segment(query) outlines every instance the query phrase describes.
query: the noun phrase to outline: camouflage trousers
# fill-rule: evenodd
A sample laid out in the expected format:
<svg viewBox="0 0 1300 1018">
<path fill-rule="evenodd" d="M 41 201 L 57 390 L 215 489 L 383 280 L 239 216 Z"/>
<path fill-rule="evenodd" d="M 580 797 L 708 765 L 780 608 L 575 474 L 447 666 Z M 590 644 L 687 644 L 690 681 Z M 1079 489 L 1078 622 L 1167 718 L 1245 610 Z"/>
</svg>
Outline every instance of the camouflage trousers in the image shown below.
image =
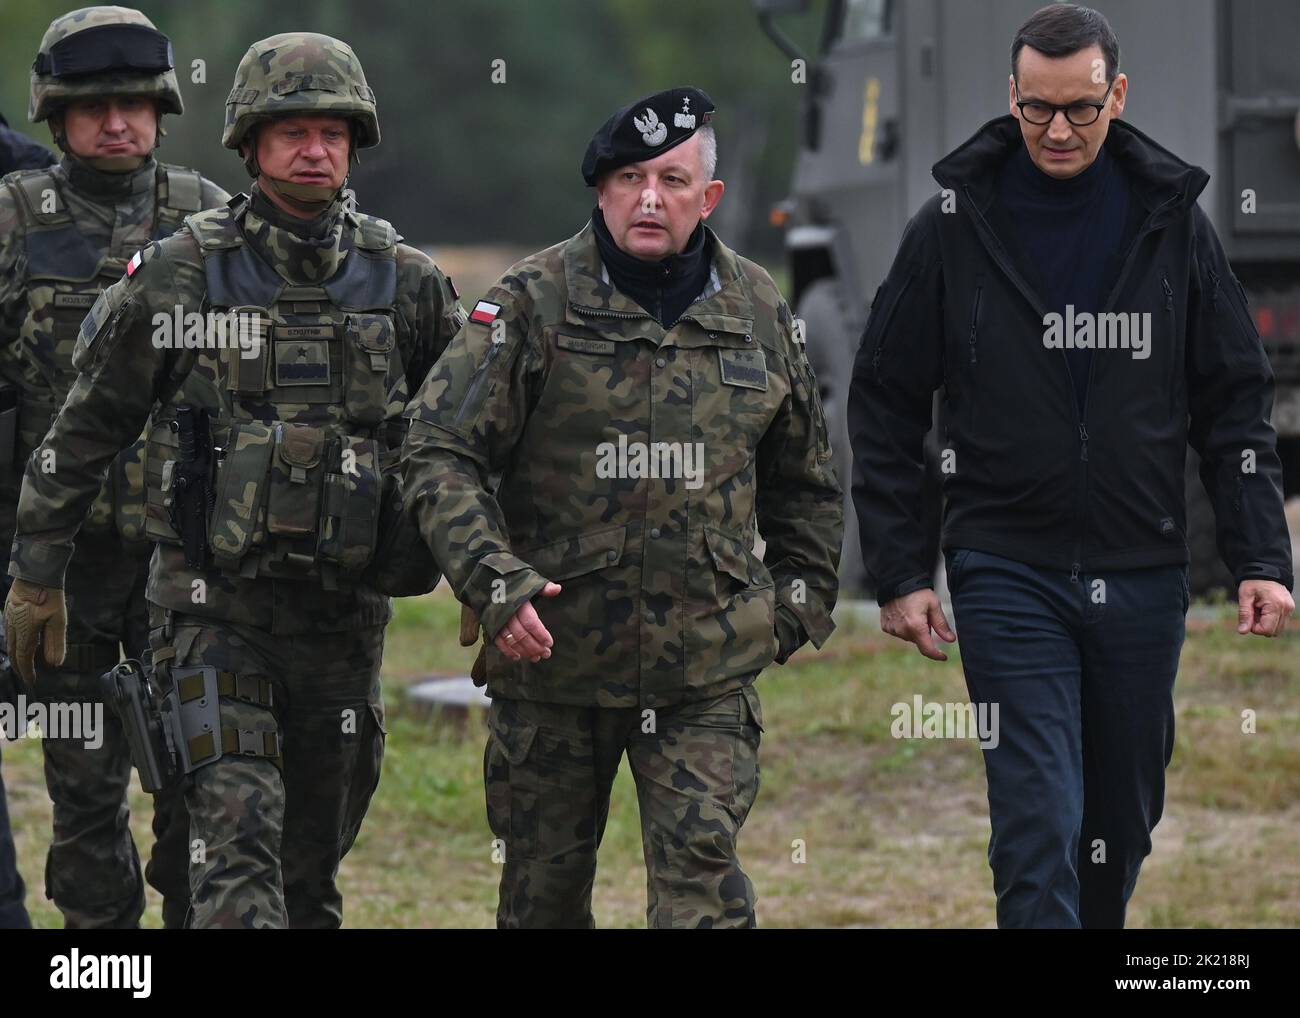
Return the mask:
<svg viewBox="0 0 1300 1018">
<path fill-rule="evenodd" d="M 488 819 L 504 856 L 496 924 L 501 928 L 593 928 L 591 901 L 598 851 L 606 825 L 612 784 L 625 751 L 637 789 L 648 890 L 647 922 L 651 928 L 754 927 L 756 894 L 737 857 L 737 838 L 759 789 L 758 751 L 763 723 L 757 690 L 750 684 L 724 695 L 655 712 L 632 708 L 581 707 L 521 700 L 494 699 L 489 714 L 489 734 L 484 763 Z"/>
<path fill-rule="evenodd" d="M 195 769 L 182 783 L 189 820 L 188 831 L 172 830 L 158 845 L 168 855 L 179 849 L 188 857 L 192 928 L 338 928 L 342 921 L 342 897 L 335 883 L 340 863 L 353 844 L 379 779 L 385 740 L 380 682 L 384 628 L 285 637 L 246 625 L 156 609 L 151 637 L 157 682 L 167 691 L 182 668 L 211 667 L 243 680 L 260 679 L 270 684 L 270 703 L 224 694 L 220 697 L 220 726 L 256 733 L 278 733 L 281 757 L 228 753 Z"/>
<path fill-rule="evenodd" d="M 144 887 L 137 850 L 129 826 L 128 794 L 133 772 L 129 749 L 118 718 L 102 697 L 98 677 L 119 661 L 123 649 L 128 657 L 140 657 L 147 647 L 147 606 L 144 595 L 148 556 L 124 547 L 113 532 L 82 532 L 64 582 L 68 613 L 67 654 L 60 668 L 45 667 L 38 658 L 36 684 L 28 696 L 44 703 L 51 725 L 61 716 L 60 730 L 43 732 L 44 772 L 53 815 L 53 834 L 45 870 L 46 895 L 60 910 L 68 929 L 136 928 L 144 910 Z M 149 881 L 164 895 L 164 924 L 177 926 L 188 905 L 183 856 L 162 857 L 156 850 Z M 155 796 L 154 832 L 178 822 L 175 811 L 184 809 L 176 792 Z"/>
</svg>

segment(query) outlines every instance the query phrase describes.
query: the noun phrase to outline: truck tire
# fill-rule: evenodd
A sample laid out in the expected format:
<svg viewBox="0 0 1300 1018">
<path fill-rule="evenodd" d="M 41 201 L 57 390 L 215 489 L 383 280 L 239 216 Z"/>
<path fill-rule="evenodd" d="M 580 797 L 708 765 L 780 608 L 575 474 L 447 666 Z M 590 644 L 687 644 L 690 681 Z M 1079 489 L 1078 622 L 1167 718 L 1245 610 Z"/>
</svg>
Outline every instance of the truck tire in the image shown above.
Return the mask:
<svg viewBox="0 0 1300 1018">
<path fill-rule="evenodd" d="M 807 354 L 818 382 L 834 457 L 835 472 L 844 493 L 844 537 L 839 574 L 841 596 L 847 598 L 874 597 L 875 586 L 864 565 L 857 517 L 851 493 L 853 471 L 847 420 L 847 399 L 860 337 L 850 325 L 838 279 L 826 277 L 811 283 L 800 299 L 797 315 L 804 322 Z M 937 431 L 932 429 L 926 443 L 927 472 L 923 500 L 926 510 L 924 522 L 929 560 L 937 565 L 942 515 L 942 487 L 938 470 Z"/>
<path fill-rule="evenodd" d="M 844 537 L 839 568 L 840 594 L 842 598 L 864 597 L 872 593 L 863 561 L 857 518 L 851 494 L 852 465 L 846 413 L 848 392 L 857 345 L 848 322 L 845 306 L 841 301 L 839 283 L 835 278 L 823 278 L 812 283 L 800 298 L 796 314 L 803 321 L 807 355 L 817 381 L 826 419 L 836 476 L 844 493 Z"/>
</svg>

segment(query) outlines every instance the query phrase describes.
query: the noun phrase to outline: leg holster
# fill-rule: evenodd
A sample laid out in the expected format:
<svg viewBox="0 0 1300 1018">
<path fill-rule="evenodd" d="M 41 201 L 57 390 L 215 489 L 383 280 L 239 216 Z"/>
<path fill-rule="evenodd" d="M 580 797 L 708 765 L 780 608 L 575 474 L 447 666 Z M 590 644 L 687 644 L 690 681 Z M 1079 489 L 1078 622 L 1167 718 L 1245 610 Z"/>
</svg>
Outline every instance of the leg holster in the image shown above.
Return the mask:
<svg viewBox="0 0 1300 1018">
<path fill-rule="evenodd" d="M 270 710 L 273 705 L 273 690 L 270 682 L 257 676 L 239 675 L 208 666 L 172 666 L 172 685 L 164 706 L 174 737 L 182 774 L 188 774 L 227 755 L 238 755 L 267 758 L 278 767 L 282 767 L 281 742 L 278 732 L 254 731 L 221 724 L 220 697 L 236 698 Z"/>
</svg>

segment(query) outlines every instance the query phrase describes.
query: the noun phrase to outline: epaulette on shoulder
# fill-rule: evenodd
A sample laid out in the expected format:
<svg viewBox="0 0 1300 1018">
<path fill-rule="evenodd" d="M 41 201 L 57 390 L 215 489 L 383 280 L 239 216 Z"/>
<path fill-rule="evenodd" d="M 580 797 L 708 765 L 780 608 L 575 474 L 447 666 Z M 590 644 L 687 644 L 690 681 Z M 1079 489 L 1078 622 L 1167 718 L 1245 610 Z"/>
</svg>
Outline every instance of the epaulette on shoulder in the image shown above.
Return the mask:
<svg viewBox="0 0 1300 1018">
<path fill-rule="evenodd" d="M 393 248 L 401 239 L 392 224 L 383 219 L 354 211 L 359 231 L 358 246 L 366 250 L 383 251 Z"/>
<path fill-rule="evenodd" d="M 170 208 L 183 212 L 196 212 L 202 210 L 202 177 L 198 172 L 190 168 L 161 162 L 159 166 L 162 175 L 166 182 L 167 199 L 163 204 Z"/>
<path fill-rule="evenodd" d="M 202 248 L 208 250 L 242 246 L 243 237 L 239 227 L 239 213 L 246 199 L 245 195 L 236 195 L 225 206 L 201 211 L 185 217 L 185 222 Z"/>
<path fill-rule="evenodd" d="M 44 226 L 71 221 L 71 215 L 61 199 L 56 199 L 54 211 L 44 211 L 50 192 L 58 195 L 60 190 L 58 182 L 49 167 L 16 170 L 4 177 L 4 182 L 18 193 L 25 215 L 31 220 Z"/>
</svg>

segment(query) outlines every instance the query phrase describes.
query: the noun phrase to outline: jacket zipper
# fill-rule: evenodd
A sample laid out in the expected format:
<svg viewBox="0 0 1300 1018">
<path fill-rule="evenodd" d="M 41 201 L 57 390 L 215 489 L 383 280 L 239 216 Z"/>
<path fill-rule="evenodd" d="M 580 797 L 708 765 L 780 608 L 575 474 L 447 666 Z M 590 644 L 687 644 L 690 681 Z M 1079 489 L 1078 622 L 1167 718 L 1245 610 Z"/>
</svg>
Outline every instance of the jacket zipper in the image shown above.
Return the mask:
<svg viewBox="0 0 1300 1018">
<path fill-rule="evenodd" d="M 1082 410 L 1074 397 L 1073 375 L 1066 352 L 1063 348 L 1061 354 L 1065 361 L 1070 392 L 1070 404 L 1075 407 L 1080 445 L 1079 490 L 1076 511 L 1076 536 L 1070 578 L 1071 582 L 1078 582 L 1083 567 L 1084 547 L 1084 529 L 1086 513 L 1088 482 L 1088 432 L 1086 427 L 1087 409 L 1091 397 L 1097 357 L 1089 358 L 1088 382 Z M 1000 244 L 991 243 L 990 239 L 996 242 L 996 235 L 978 207 L 971 192 L 970 185 L 966 184 L 963 189 L 967 199 L 967 207 L 975 214 L 978 234 L 981 226 L 986 236 L 981 237 L 989 254 L 1041 317 L 1042 309 L 1009 263 L 1002 256 Z M 1152 224 L 1165 208 L 1174 204 L 1182 197 L 1178 192 L 1151 212 L 1133 239 L 1120 272 L 1102 310 L 1108 311 L 1131 270 L 1140 243 L 1151 230 Z"/>
<path fill-rule="evenodd" d="M 873 352 L 872 361 L 873 373 L 876 383 L 880 384 L 880 365 L 888 332 L 888 328 L 895 310 L 912 282 L 913 277 L 910 273 L 896 293 L 887 309 L 882 309 L 883 316 L 880 328 L 880 334 Z"/>
<path fill-rule="evenodd" d="M 977 345 L 977 324 L 982 292 L 982 286 L 977 286 L 975 296 L 971 319 L 969 338 L 969 362 L 973 365 L 977 363 L 976 349 Z"/>
<path fill-rule="evenodd" d="M 592 308 L 571 303 L 571 307 L 580 314 L 620 319 L 651 319 L 650 314 L 643 312 L 626 312 L 603 309 Z"/>
<path fill-rule="evenodd" d="M 476 370 L 473 378 L 454 420 L 455 426 L 461 426 L 471 407 L 475 406 L 478 395 L 488 380 L 491 366 L 499 354 L 500 348 L 504 346 L 504 342 L 492 342 L 490 347 L 484 359 Z"/>
<path fill-rule="evenodd" d="M 1208 272 L 1213 289 L 1211 296 L 1211 310 L 1217 314 L 1221 278 L 1212 268 L 1208 268 Z M 1233 319 L 1249 333 L 1257 331 L 1252 321 L 1243 321 L 1240 313 L 1229 296 L 1228 301 Z M 1245 294 L 1244 288 L 1240 288 L 1244 304 L 1248 305 L 1248 299 Z M 1247 309 L 1247 317 L 1249 320 L 1249 313 Z"/>
<path fill-rule="evenodd" d="M 1170 372 L 1168 381 L 1169 389 L 1169 412 L 1170 418 L 1174 416 L 1177 403 L 1177 393 L 1178 371 L 1176 320 L 1174 312 L 1173 291 L 1166 274 L 1162 273 L 1161 282 L 1165 296 L 1165 308 L 1171 352 L 1170 357 L 1171 361 Z"/>
<path fill-rule="evenodd" d="M 112 332 L 123 315 L 133 302 L 133 296 L 128 295 L 117 308 L 109 322 L 107 328 L 100 330 L 92 340 L 91 345 L 98 340 L 99 336 L 105 334 Z"/>
</svg>

